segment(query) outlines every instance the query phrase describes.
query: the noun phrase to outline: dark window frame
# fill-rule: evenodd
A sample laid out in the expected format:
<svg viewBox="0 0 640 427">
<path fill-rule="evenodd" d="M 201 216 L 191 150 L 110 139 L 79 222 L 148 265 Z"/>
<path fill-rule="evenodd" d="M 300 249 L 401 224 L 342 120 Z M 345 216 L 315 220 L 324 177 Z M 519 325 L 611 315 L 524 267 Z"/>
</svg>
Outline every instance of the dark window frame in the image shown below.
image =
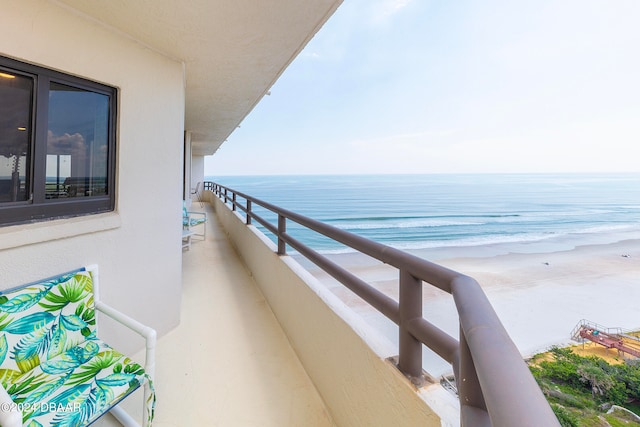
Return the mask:
<svg viewBox="0 0 640 427">
<path fill-rule="evenodd" d="M 6 71 L 30 77 L 34 79 L 34 89 L 31 108 L 32 117 L 30 141 L 30 163 L 27 167 L 30 198 L 26 201 L 0 203 L 0 227 L 10 225 L 109 212 L 115 210 L 116 190 L 116 178 L 117 120 L 118 92 L 116 88 L 82 78 L 12 59 L 0 56 L 0 71 Z M 63 199 L 47 199 L 45 193 L 49 95 L 49 88 L 51 82 L 105 95 L 109 98 L 107 149 L 107 194 Z"/>
</svg>

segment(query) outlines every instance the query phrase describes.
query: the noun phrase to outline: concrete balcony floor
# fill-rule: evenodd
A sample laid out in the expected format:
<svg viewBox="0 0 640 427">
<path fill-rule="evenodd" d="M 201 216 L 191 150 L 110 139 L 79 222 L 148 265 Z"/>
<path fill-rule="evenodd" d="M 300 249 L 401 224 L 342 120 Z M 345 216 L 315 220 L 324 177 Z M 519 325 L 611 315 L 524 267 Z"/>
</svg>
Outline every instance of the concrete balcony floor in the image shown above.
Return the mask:
<svg viewBox="0 0 640 427">
<path fill-rule="evenodd" d="M 153 427 L 219 426 L 335 426 L 328 411 L 288 341 L 271 309 L 231 246 L 219 225 L 211 206 L 205 203 L 202 207 L 196 201 L 191 209 L 207 211 L 208 219 L 206 241 L 195 239 L 190 250 L 183 250 L 183 285 L 181 323 L 177 328 L 159 339 L 157 347 L 155 384 L 157 395 L 156 414 Z M 137 392 L 123 403 L 125 409 L 135 417 L 141 417 L 141 393 Z M 101 427 L 120 425 L 108 414 L 93 425 Z"/>
</svg>

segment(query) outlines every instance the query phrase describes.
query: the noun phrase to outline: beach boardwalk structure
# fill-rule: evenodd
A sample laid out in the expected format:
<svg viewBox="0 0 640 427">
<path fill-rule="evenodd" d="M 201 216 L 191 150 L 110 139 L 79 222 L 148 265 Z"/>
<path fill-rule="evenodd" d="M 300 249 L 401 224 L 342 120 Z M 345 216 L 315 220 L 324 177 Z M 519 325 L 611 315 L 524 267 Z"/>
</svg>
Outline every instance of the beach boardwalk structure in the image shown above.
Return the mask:
<svg viewBox="0 0 640 427">
<path fill-rule="evenodd" d="M 582 319 L 573 330 L 571 335 L 573 340 L 580 342 L 590 341 L 610 349 L 617 349 L 620 354 L 627 354 L 636 357 L 640 357 L 640 339 L 629 334 L 623 332 L 621 328 L 607 328 L 592 322 Z"/>
</svg>

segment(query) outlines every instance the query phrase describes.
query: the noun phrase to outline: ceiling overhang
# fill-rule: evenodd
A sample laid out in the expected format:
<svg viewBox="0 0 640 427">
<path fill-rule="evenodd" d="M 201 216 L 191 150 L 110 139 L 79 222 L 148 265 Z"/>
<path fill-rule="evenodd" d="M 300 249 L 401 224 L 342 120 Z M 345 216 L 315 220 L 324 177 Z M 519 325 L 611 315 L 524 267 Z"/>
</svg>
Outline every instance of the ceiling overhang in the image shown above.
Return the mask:
<svg viewBox="0 0 640 427">
<path fill-rule="evenodd" d="M 185 115 L 185 129 L 191 133 L 192 153 L 196 155 L 209 155 L 214 153 L 256 105 L 286 68 L 338 7 L 342 0 L 238 0 L 234 1 L 212 0 L 191 0 L 187 2 L 175 0 L 59 0 L 60 2 L 109 26 L 128 35 L 151 49 L 184 63 L 186 84 Z"/>
</svg>

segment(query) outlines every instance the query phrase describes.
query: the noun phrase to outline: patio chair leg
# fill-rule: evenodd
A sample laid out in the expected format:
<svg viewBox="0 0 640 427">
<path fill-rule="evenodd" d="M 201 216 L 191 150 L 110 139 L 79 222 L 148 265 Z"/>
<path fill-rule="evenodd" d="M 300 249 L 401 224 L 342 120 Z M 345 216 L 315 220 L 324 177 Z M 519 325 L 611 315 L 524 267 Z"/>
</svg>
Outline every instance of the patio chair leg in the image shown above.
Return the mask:
<svg viewBox="0 0 640 427">
<path fill-rule="evenodd" d="M 141 427 L 122 407 L 116 406 L 109 411 L 118 421 L 121 424 L 125 427 Z"/>
</svg>

